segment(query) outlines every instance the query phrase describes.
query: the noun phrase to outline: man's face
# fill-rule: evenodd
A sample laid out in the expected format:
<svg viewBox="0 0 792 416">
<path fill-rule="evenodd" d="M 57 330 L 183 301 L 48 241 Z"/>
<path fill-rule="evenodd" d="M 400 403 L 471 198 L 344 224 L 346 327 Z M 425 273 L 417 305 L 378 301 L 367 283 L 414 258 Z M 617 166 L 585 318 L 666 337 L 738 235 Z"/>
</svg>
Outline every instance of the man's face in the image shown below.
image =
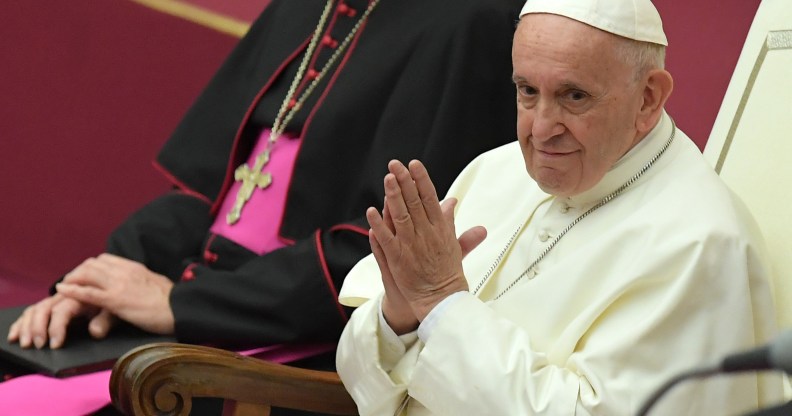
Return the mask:
<svg viewBox="0 0 792 416">
<path fill-rule="evenodd" d="M 613 164 L 639 141 L 635 121 L 642 102 L 642 80 L 635 81 L 634 68 L 621 61 L 615 46 L 619 39 L 612 35 L 568 18 L 549 14 L 530 14 L 523 17 L 515 34 L 512 54 L 518 106 L 517 133 L 528 172 L 545 192 L 559 196 L 572 196 L 587 190 L 600 181 Z"/>
</svg>

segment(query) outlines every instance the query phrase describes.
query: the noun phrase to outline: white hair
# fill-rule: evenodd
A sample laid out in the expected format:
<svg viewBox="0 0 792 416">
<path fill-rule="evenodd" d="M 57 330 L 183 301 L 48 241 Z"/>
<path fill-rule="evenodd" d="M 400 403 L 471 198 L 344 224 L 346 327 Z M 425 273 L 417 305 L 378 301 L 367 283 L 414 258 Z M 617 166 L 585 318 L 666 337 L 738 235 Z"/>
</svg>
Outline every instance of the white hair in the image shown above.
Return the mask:
<svg viewBox="0 0 792 416">
<path fill-rule="evenodd" d="M 626 63 L 635 69 L 635 80 L 638 80 L 650 70 L 655 69 L 664 69 L 665 61 L 665 54 L 666 46 L 649 42 L 638 41 L 618 36 L 613 36 L 617 38 L 616 51 L 617 55 Z"/>
</svg>

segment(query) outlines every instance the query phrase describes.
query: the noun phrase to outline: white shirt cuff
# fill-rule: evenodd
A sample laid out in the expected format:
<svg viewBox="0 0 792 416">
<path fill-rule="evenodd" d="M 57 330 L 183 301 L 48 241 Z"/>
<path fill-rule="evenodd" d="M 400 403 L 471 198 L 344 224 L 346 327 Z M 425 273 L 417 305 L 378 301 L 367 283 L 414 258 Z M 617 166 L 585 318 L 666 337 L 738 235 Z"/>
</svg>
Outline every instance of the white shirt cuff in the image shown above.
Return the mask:
<svg viewBox="0 0 792 416">
<path fill-rule="evenodd" d="M 379 304 L 379 321 L 378 332 L 380 359 L 380 363 L 386 372 L 391 371 L 405 353 L 417 340 L 418 336 L 416 331 L 409 332 L 398 336 L 389 325 L 384 316 L 382 309 L 382 301 L 383 297 L 380 297 Z"/>
<path fill-rule="evenodd" d="M 427 343 L 432 331 L 436 326 L 438 321 L 444 313 L 445 309 L 461 296 L 469 292 L 461 291 L 452 294 L 445 298 L 432 309 L 419 326 L 417 330 L 417 337 L 425 343 Z"/>
</svg>

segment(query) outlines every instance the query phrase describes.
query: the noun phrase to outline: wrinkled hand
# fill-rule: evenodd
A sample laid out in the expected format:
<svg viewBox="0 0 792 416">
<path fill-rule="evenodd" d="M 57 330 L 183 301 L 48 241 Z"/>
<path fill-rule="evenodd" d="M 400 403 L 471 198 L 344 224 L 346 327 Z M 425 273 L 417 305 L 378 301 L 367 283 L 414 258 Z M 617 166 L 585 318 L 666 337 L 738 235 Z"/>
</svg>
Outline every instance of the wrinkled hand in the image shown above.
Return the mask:
<svg viewBox="0 0 792 416">
<path fill-rule="evenodd" d="M 380 269 L 385 293 L 382 303 L 382 309 L 383 315 L 391 328 L 397 335 L 400 335 L 415 330 L 419 324 L 408 302 L 396 284 L 391 273 L 383 250 L 379 243 L 375 238 L 373 230 L 369 230 L 369 240 L 373 255 Z M 386 200 L 383 207 L 382 217 L 385 225 L 391 232 L 395 232 Z M 374 207 L 368 209 L 372 211 L 371 215 L 378 215 Z"/>
<path fill-rule="evenodd" d="M 174 283 L 166 277 L 148 270 L 143 264 L 110 254 L 103 254 L 95 258 L 88 259 L 64 277 L 63 281 L 55 286 L 59 295 L 87 304 L 96 306 L 106 310 L 113 315 L 146 331 L 161 334 L 172 334 L 174 330 L 174 319 L 169 302 L 169 295 Z"/>
<path fill-rule="evenodd" d="M 11 343 L 18 342 L 22 348 L 29 348 L 33 346 L 40 349 L 49 342 L 50 348 L 56 349 L 62 346 L 66 338 L 68 325 L 75 317 L 84 316 L 89 317 L 89 333 L 96 338 L 103 338 L 108 333 L 114 322 L 112 315 L 107 311 L 92 305 L 87 304 L 56 294 L 26 308 L 22 314 L 10 327 L 7 339 Z"/>
<path fill-rule="evenodd" d="M 386 220 L 374 209 L 368 209 L 367 216 L 373 238 L 379 246 L 379 256 L 376 247 L 372 247 L 379 266 L 383 271 L 383 282 L 386 286 L 386 296 L 389 300 L 387 277 L 392 277 L 395 286 L 409 305 L 416 319 L 420 321 L 441 301 L 454 292 L 469 290 L 462 268 L 462 258 L 486 238 L 486 230 L 482 227 L 475 227 L 456 237 L 453 212 L 456 201 L 452 199 L 441 205 L 433 184 L 423 164 L 415 160 L 409 163 L 409 169 L 397 161 L 391 161 L 388 166 L 389 172 L 384 181 L 387 212 L 382 212 L 390 219 Z"/>
</svg>

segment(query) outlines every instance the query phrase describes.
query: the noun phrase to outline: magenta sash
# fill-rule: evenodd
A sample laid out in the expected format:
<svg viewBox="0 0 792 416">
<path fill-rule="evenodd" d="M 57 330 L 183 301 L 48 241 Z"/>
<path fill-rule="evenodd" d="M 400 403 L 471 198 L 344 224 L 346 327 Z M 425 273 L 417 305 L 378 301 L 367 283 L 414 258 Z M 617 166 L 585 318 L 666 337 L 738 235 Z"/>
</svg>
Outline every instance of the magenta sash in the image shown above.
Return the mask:
<svg viewBox="0 0 792 416">
<path fill-rule="evenodd" d="M 283 242 L 278 237 L 278 231 L 284 210 L 284 204 L 300 142 L 299 140 L 284 133 L 271 149 L 270 160 L 262 171 L 272 174 L 272 183 L 264 189 L 255 189 L 249 201 L 245 204 L 239 221 L 232 225 L 227 224 L 226 217 L 234 205 L 237 193 L 242 185 L 238 182 L 234 183 L 224 198 L 210 231 L 242 246 L 259 255 L 264 254 L 284 246 Z M 252 168 L 257 155 L 264 150 L 270 135 L 270 129 L 264 129 L 247 161 L 247 165 Z"/>
</svg>

